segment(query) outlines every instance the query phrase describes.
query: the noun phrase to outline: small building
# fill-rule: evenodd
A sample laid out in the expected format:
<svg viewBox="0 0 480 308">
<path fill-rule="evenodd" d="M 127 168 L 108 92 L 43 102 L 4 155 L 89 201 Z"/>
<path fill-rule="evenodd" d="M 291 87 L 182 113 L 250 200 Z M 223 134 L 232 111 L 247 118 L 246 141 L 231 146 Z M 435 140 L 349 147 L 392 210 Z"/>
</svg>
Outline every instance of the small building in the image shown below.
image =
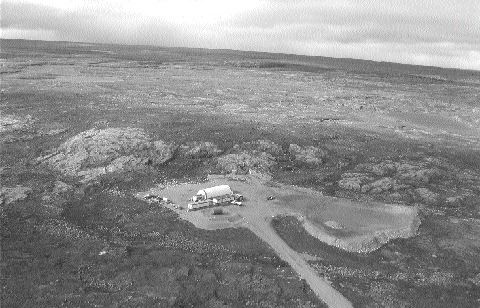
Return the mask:
<svg viewBox="0 0 480 308">
<path fill-rule="evenodd" d="M 204 189 L 198 191 L 196 195 L 191 198 L 192 202 L 188 204 L 188 210 L 194 210 L 203 208 L 211 206 L 220 205 L 229 202 L 229 203 L 235 201 L 235 199 L 232 189 L 227 185 L 220 185 L 218 186 L 212 187 Z"/>
<path fill-rule="evenodd" d="M 199 198 L 204 200 L 221 197 L 226 196 L 233 196 L 233 192 L 229 186 L 230 185 L 221 185 L 209 188 L 208 188 L 201 190 L 198 191 L 195 197 L 199 197 Z"/>
</svg>

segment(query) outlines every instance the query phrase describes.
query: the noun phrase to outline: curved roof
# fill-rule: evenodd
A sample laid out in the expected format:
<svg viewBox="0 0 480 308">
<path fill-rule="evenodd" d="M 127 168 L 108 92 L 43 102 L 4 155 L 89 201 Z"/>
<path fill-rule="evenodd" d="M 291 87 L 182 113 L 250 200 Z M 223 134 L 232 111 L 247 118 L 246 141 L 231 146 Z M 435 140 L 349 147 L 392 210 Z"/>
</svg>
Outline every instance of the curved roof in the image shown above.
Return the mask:
<svg viewBox="0 0 480 308">
<path fill-rule="evenodd" d="M 198 191 L 197 195 L 205 195 L 205 198 L 213 198 L 225 195 L 232 194 L 233 194 L 232 190 L 231 189 L 228 185 L 221 185 L 213 187 L 212 187 L 201 190 Z"/>
</svg>

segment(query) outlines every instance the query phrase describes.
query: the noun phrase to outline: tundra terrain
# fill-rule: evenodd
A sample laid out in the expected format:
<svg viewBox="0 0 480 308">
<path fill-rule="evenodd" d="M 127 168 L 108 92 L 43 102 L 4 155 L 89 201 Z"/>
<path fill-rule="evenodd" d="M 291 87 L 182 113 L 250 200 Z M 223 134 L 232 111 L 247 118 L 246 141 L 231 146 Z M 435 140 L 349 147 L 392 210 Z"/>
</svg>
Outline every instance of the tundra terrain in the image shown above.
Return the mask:
<svg viewBox="0 0 480 308">
<path fill-rule="evenodd" d="M 325 280 L 355 307 L 479 307 L 480 296 L 480 72 L 342 59 L 235 51 L 12 40 L 1 40 L 0 151 L 1 304 L 6 307 L 326 307 L 308 281 Z M 246 228 L 236 225 L 218 229 L 199 228 L 166 205 L 137 198 L 139 193 L 153 188 L 206 183 L 209 174 L 233 176 L 257 174 L 282 187 L 312 191 L 320 195 L 373 208 L 386 204 L 397 204 L 419 214 L 419 223 L 417 232 L 404 237 L 389 237 L 364 251 L 354 251 L 331 245 L 311 234 L 297 215 L 275 212 L 268 227 Z M 350 236 L 351 228 L 362 228 L 362 221 L 348 218 L 316 221 L 334 236 Z M 271 203 L 291 203 L 308 218 L 316 205 L 300 194 L 284 195 L 277 193 Z M 302 275 L 278 250 L 303 257 L 300 268 L 310 270 Z M 330 203 L 327 213 L 334 217 L 335 209 Z"/>
</svg>

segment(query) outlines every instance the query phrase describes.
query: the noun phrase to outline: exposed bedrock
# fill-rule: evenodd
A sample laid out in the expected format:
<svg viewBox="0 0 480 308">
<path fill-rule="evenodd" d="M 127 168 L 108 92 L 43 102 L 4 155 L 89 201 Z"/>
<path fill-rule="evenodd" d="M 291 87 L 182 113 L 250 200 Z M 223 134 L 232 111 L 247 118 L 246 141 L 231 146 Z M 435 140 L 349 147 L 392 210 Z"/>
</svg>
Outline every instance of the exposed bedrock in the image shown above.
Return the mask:
<svg viewBox="0 0 480 308">
<path fill-rule="evenodd" d="M 25 187 L 18 185 L 14 187 L 0 187 L 0 218 L 4 218 L 4 209 L 8 207 L 13 206 L 15 202 L 20 201 L 25 199 L 32 193 L 32 189 L 28 187 Z"/>
<path fill-rule="evenodd" d="M 209 158 L 214 157 L 222 153 L 222 149 L 219 149 L 217 145 L 211 142 L 190 142 L 180 146 L 178 150 L 179 155 L 185 157 L 194 159 L 201 158 Z"/>
<path fill-rule="evenodd" d="M 140 170 L 150 166 L 163 164 L 172 158 L 175 147 L 160 140 L 154 142 L 142 129 L 132 128 L 108 128 L 106 129 L 91 129 L 83 132 L 69 139 L 54 151 L 54 153 L 38 158 L 39 162 L 46 165 L 55 170 L 69 176 L 78 177 L 82 178 L 82 182 L 87 182 L 107 173 Z"/>
<path fill-rule="evenodd" d="M 219 157 L 216 163 L 223 173 L 243 174 L 247 174 L 251 171 L 256 171 L 264 173 L 269 173 L 272 167 L 276 166 L 275 158 L 271 155 L 265 152 L 256 152 L 258 151 L 248 152 L 244 151 L 242 152 L 229 154 Z"/>
<path fill-rule="evenodd" d="M 319 148 L 312 146 L 307 146 L 303 147 L 296 144 L 290 144 L 289 148 L 289 152 L 297 161 L 309 164 L 322 164 L 325 160 L 328 154 L 323 150 Z"/>
<path fill-rule="evenodd" d="M 266 139 L 262 139 L 254 141 L 243 143 L 241 147 L 246 150 L 262 152 L 265 152 L 271 155 L 275 156 L 282 155 L 283 153 L 282 147 L 274 142 L 270 140 Z"/>
<path fill-rule="evenodd" d="M 0 205 L 4 205 L 2 204 L 8 205 L 17 201 L 23 200 L 24 199 L 28 197 L 28 195 L 33 191 L 30 188 L 17 185 L 18 186 L 12 187 L 1 187 L 0 190 Z"/>
<path fill-rule="evenodd" d="M 30 128 L 34 121 L 34 120 L 30 115 L 24 116 L 19 116 L 7 114 L 0 112 L 0 133 L 10 132 L 20 130 L 24 130 Z"/>
<path fill-rule="evenodd" d="M 351 193 L 376 195 L 392 202 L 418 203 L 431 206 L 446 207 L 453 211 L 455 207 L 460 209 L 462 205 L 471 203 L 478 187 L 479 179 L 474 171 L 459 168 L 451 164 L 445 159 L 438 159 L 423 158 L 419 159 L 403 159 L 398 161 L 386 160 L 378 162 L 373 160 L 368 162 L 359 164 L 347 172 L 343 173 L 337 183 L 338 187 Z"/>
</svg>

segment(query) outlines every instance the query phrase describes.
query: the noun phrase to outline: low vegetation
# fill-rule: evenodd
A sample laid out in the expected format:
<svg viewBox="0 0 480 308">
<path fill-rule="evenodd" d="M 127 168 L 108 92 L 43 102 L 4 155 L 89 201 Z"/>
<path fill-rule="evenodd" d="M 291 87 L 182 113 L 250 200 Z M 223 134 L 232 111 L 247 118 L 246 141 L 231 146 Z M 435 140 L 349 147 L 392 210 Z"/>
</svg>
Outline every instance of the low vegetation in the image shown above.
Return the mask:
<svg viewBox="0 0 480 308">
<path fill-rule="evenodd" d="M 477 307 L 479 303 L 480 239 L 480 181 L 478 99 L 480 76 L 478 72 L 267 54 L 100 45 L 69 44 L 2 40 L 2 56 L 0 107 L 0 230 L 2 239 L 1 302 L 6 307 L 150 306 L 175 307 L 319 307 L 323 305 L 304 282 L 263 242 L 247 229 L 201 230 L 182 220 L 171 210 L 133 198 L 132 193 L 160 184 L 201 181 L 210 173 L 267 173 L 277 182 L 310 188 L 324 194 L 363 202 L 397 203 L 418 208 L 421 221 L 416 237 L 393 240 L 369 254 L 350 253 L 327 245 L 307 234 L 295 217 L 279 217 L 272 222 L 279 235 L 320 274 L 333 282 L 334 287 L 358 307 Z M 342 226 L 330 221 L 331 230 L 341 231 Z"/>
</svg>

